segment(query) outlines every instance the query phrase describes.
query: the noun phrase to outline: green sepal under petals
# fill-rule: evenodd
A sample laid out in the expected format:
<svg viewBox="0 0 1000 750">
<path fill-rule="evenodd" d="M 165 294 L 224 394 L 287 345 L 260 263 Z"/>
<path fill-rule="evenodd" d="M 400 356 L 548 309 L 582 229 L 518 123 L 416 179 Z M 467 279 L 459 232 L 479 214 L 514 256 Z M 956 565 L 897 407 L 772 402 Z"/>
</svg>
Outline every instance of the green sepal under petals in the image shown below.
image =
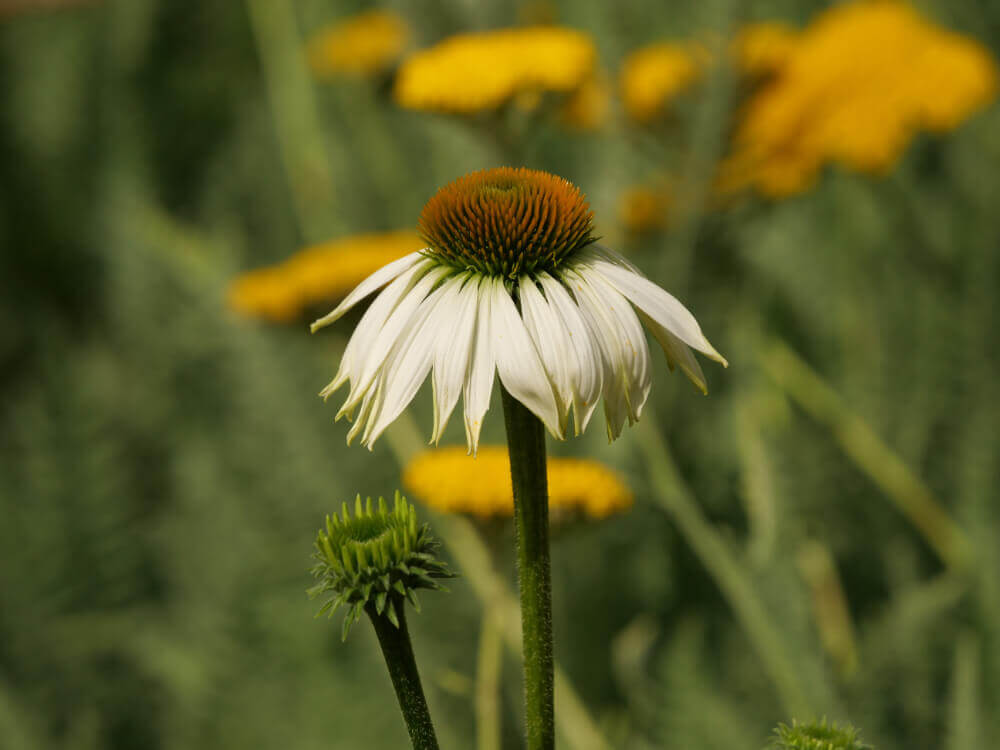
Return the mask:
<svg viewBox="0 0 1000 750">
<path fill-rule="evenodd" d="M 407 598 L 419 612 L 415 589 L 446 590 L 437 580 L 455 576 L 436 555 L 439 544 L 431 535 L 428 525 L 419 523 L 413 506 L 397 491 L 391 511 L 382 497 L 375 504 L 370 497 L 363 502 L 359 494 L 355 499 L 353 516 L 347 502 L 343 503 L 341 513 L 328 515 L 315 541 L 313 558 L 317 561 L 311 571 L 319 582 L 307 591 L 311 598 L 333 593 L 316 614 L 331 616 L 341 606 L 349 607 L 341 631 L 345 640 L 351 627 L 365 611 L 374 616 L 385 616 L 397 629 L 404 604 Z"/>
</svg>

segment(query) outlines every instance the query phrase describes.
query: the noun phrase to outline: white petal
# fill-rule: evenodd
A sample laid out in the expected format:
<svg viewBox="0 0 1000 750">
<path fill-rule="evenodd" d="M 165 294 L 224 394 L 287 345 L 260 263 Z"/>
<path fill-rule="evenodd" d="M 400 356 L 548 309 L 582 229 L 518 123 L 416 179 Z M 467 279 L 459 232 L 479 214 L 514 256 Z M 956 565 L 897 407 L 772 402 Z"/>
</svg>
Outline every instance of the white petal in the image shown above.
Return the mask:
<svg viewBox="0 0 1000 750">
<path fill-rule="evenodd" d="M 705 376 L 698 362 L 687 345 L 671 333 L 644 314 L 639 313 L 647 327 L 660 344 L 668 360 L 668 365 L 673 369 L 675 363 L 702 393 L 707 395 L 708 391 Z"/>
<path fill-rule="evenodd" d="M 593 341 L 597 344 L 600 351 L 603 370 L 603 385 L 604 409 L 609 440 L 618 438 L 628 416 L 628 401 L 626 394 L 630 379 L 627 373 L 621 343 L 618 323 L 605 304 L 582 276 L 573 269 L 567 269 L 563 274 L 567 284 L 574 294 L 579 309 L 590 330 Z"/>
<path fill-rule="evenodd" d="M 642 326 L 627 299 L 623 296 L 597 272 L 582 267 L 578 272 L 583 276 L 617 322 L 623 360 L 628 383 L 626 395 L 629 411 L 629 419 L 633 424 L 639 419 L 651 387 L 651 370 L 649 350 Z"/>
<path fill-rule="evenodd" d="M 376 387 L 369 390 L 362 402 L 359 413 L 347 435 L 347 444 L 351 445 L 353 441 L 362 430 L 370 424 L 370 417 L 377 404 L 382 395 L 381 382 L 379 382 Z"/>
<path fill-rule="evenodd" d="M 412 401 L 429 372 L 434 358 L 437 338 L 444 322 L 455 313 L 458 292 L 461 288 L 463 279 L 455 278 L 447 281 L 424 300 L 388 357 L 380 373 L 380 387 L 384 387 L 384 394 L 372 414 L 364 436 L 364 444 L 370 448 L 382 433 Z"/>
<path fill-rule="evenodd" d="M 434 425 L 431 441 L 437 444 L 442 436 L 462 390 L 469 367 L 469 360 L 473 349 L 476 324 L 476 310 L 479 300 L 477 280 L 462 276 L 464 285 L 458 293 L 455 308 L 443 321 L 437 340 L 433 369 Z"/>
<path fill-rule="evenodd" d="M 560 320 L 568 336 L 570 355 L 568 359 L 569 378 L 574 404 L 575 433 L 579 435 L 585 429 L 598 403 L 603 385 L 603 364 L 599 346 L 592 338 L 589 328 L 576 304 L 561 282 L 546 273 L 542 273 L 537 276 L 546 295 L 548 304 L 553 312 Z"/>
<path fill-rule="evenodd" d="M 573 402 L 573 391 L 570 378 L 570 369 L 577 369 L 576 353 L 571 344 L 569 334 L 561 318 L 550 306 L 532 278 L 523 275 L 519 280 L 519 290 L 522 318 L 526 329 L 540 357 L 543 367 L 559 398 L 559 418 L 561 431 L 565 432 L 569 409 Z"/>
<path fill-rule="evenodd" d="M 491 337 L 491 318 L 488 305 L 487 284 L 486 279 L 480 279 L 475 289 L 476 297 L 476 331 L 464 389 L 464 413 L 467 442 L 470 453 L 477 453 L 482 420 L 489 406 L 496 369 Z"/>
<path fill-rule="evenodd" d="M 599 273 L 624 296 L 644 313 L 688 345 L 727 366 L 727 361 L 712 346 L 702 332 L 694 316 L 675 298 L 656 284 L 636 272 L 622 266 L 594 256 L 584 257 L 580 262 L 581 266 L 590 267 Z"/>
<path fill-rule="evenodd" d="M 643 277 L 644 275 L 641 270 L 636 266 L 625 256 L 610 248 L 599 243 L 592 243 L 581 250 L 580 257 L 585 258 L 588 254 L 592 257 L 596 257 L 621 266 Z"/>
<path fill-rule="evenodd" d="M 414 252 L 396 260 L 377 270 L 363 281 L 332 311 L 325 316 L 313 322 L 310 327 L 311 333 L 334 322 L 359 302 L 425 258 L 421 252 Z M 432 261 L 426 261 L 427 265 L 431 265 Z"/>
<path fill-rule="evenodd" d="M 337 416 L 338 419 L 355 408 L 372 386 L 387 357 L 399 338 L 411 323 L 414 315 L 422 302 L 441 278 L 450 273 L 450 269 L 442 266 L 434 266 L 428 270 L 400 300 L 366 351 L 359 377 L 351 379 L 351 388 L 346 401 Z"/>
<path fill-rule="evenodd" d="M 501 279 L 490 279 L 489 286 L 492 343 L 499 377 L 506 390 L 538 417 L 553 435 L 563 440 L 564 434 L 560 424 L 560 410 L 555 392 L 514 302 Z"/>
<path fill-rule="evenodd" d="M 374 340 L 377 333 L 403 296 L 408 293 L 415 283 L 430 267 L 425 264 L 417 264 L 404 271 L 383 290 L 368 307 L 351 336 L 342 356 L 337 375 L 320 393 L 323 398 L 327 398 L 348 380 L 357 380 L 361 374 L 360 369 L 365 362 L 366 349 Z"/>
</svg>

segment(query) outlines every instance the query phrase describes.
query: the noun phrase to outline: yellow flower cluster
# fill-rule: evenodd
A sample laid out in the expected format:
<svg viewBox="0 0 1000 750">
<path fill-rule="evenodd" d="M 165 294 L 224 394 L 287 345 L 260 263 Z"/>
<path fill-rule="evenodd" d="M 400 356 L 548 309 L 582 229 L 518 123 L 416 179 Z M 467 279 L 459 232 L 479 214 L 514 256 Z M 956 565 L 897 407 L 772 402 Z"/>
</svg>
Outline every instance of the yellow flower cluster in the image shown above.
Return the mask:
<svg viewBox="0 0 1000 750">
<path fill-rule="evenodd" d="M 437 511 L 469 514 L 482 519 L 511 516 L 513 511 L 509 461 L 506 448 L 498 446 L 481 446 L 475 458 L 468 456 L 464 447 L 451 446 L 424 452 L 413 459 L 405 468 L 402 479 L 407 491 Z M 584 459 L 549 457 L 548 463 L 549 504 L 552 518 L 583 516 L 597 519 L 628 510 L 633 502 L 632 493 L 617 474 L 598 462 Z"/>
<path fill-rule="evenodd" d="M 564 103 L 561 109 L 561 120 L 563 124 L 572 129 L 584 131 L 592 131 L 600 128 L 608 118 L 611 96 L 610 84 L 606 75 L 602 72 L 596 72 L 580 84 Z"/>
<path fill-rule="evenodd" d="M 309 41 L 307 53 L 310 66 L 317 75 L 328 77 L 343 74 L 378 74 L 390 68 L 402 56 L 408 37 L 408 29 L 402 18 L 390 11 L 376 10 L 358 14 L 323 29 Z"/>
<path fill-rule="evenodd" d="M 466 114 L 498 108 L 517 95 L 548 91 L 570 93 L 582 85 L 593 72 L 596 54 L 592 39 L 582 32 L 562 27 L 531 27 L 454 35 L 406 59 L 398 71 L 394 91 L 397 102 L 405 108 Z"/>
<path fill-rule="evenodd" d="M 933 25 L 906 4 L 893 0 L 841 3 L 822 14 L 795 39 L 785 39 L 774 77 L 757 91 L 748 102 L 735 135 L 735 154 L 723 167 L 720 187 L 725 191 L 753 186 L 766 196 L 779 197 L 802 191 L 814 182 L 825 162 L 835 162 L 863 173 L 884 173 L 895 163 L 915 133 L 922 129 L 940 132 L 952 129 L 994 98 L 998 87 L 997 67 L 986 49 L 974 41 Z"/>
<path fill-rule="evenodd" d="M 642 123 L 653 121 L 682 92 L 698 79 L 701 73 L 701 67 L 697 46 L 664 42 L 643 47 L 629 54 L 624 60 L 620 76 L 620 85 L 624 107 L 629 116 Z"/>
<path fill-rule="evenodd" d="M 798 32 L 786 24 L 779 22 L 761 22 L 749 24 L 740 29 L 733 41 L 732 51 L 737 67 L 741 74 L 752 77 L 766 75 L 774 72 L 786 63 L 791 54 L 798 37 Z"/>
<path fill-rule="evenodd" d="M 310 306 L 335 300 L 343 296 L 369 275 L 388 263 L 424 246 L 413 231 L 392 232 L 351 236 L 304 249 L 277 265 L 256 269 L 240 275 L 231 283 L 228 294 L 228 305 L 240 314 L 280 322 L 296 320 Z"/>
<path fill-rule="evenodd" d="M 619 204 L 619 217 L 622 224 L 627 230 L 636 233 L 652 232 L 664 229 L 667 225 L 669 211 L 671 204 L 671 196 L 667 187 L 635 186 L 628 189 L 622 194 Z"/>
</svg>

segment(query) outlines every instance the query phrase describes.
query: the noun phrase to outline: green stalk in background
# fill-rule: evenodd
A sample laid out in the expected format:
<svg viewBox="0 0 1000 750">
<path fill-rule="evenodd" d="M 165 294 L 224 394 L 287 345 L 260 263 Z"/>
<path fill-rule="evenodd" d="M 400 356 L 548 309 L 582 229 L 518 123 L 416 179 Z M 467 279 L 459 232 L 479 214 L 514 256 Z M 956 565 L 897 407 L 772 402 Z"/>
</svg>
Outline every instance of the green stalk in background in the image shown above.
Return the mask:
<svg viewBox="0 0 1000 750">
<path fill-rule="evenodd" d="M 329 166 L 313 85 L 302 52 L 303 48 L 293 4 L 268 0 L 246 0 L 247 11 L 261 63 L 262 71 L 273 115 L 278 144 L 298 222 L 307 242 L 318 242 L 341 232 L 340 222 L 336 219 L 334 179 Z"/>
<path fill-rule="evenodd" d="M 849 458 L 882 489 L 886 496 L 913 525 L 946 566 L 957 571 L 967 571 L 974 558 L 974 547 L 962 527 L 956 523 L 930 489 L 863 419 L 852 411 L 837 392 L 797 354 L 785 342 L 774 340 L 760 353 L 760 364 L 777 385 L 814 418 L 828 426 L 836 440 Z"/>
<path fill-rule="evenodd" d="M 694 498 L 683 481 L 665 440 L 656 426 L 654 416 L 648 415 L 635 429 L 639 449 L 645 458 L 657 505 L 669 514 L 688 544 L 716 582 L 757 652 L 786 710 L 794 716 L 812 716 L 816 714 L 816 706 L 830 705 L 830 701 L 813 699 L 812 695 L 820 686 L 810 686 L 802 679 L 801 670 L 785 647 L 783 636 L 770 616 L 741 563 L 730 551 L 721 537 L 701 512 Z"/>
<path fill-rule="evenodd" d="M 500 694 L 502 674 L 503 640 L 502 628 L 493 607 L 486 606 L 483 613 L 478 650 L 475 684 L 476 743 L 477 750 L 501 750 L 501 717 Z"/>
<path fill-rule="evenodd" d="M 551 598 L 551 578 L 549 548 L 548 498 L 544 430 L 541 421 L 503 388 L 502 393 L 514 499 L 514 516 L 522 622 L 523 658 L 526 732 L 528 750 L 552 750 L 555 736 L 553 703 L 554 693 Z"/>
</svg>

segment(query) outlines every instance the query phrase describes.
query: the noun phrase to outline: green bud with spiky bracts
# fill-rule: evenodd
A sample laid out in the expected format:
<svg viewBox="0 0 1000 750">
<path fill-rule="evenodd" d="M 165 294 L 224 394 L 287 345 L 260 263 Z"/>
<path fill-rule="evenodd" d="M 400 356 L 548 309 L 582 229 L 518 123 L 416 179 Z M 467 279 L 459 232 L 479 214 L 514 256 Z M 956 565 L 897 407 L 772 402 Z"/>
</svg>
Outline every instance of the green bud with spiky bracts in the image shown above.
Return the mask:
<svg viewBox="0 0 1000 750">
<path fill-rule="evenodd" d="M 858 730 L 848 725 L 839 726 L 835 723 L 829 723 L 824 719 L 818 722 L 800 723 L 793 721 L 791 725 L 780 724 L 775 731 L 775 735 L 769 747 L 773 750 L 872 750 L 871 746 L 862 743 L 858 737 Z"/>
<path fill-rule="evenodd" d="M 315 542 L 313 574 L 319 582 L 308 591 L 311 597 L 333 594 L 317 613 L 331 615 L 341 606 L 347 607 L 342 633 L 344 640 L 352 626 L 366 610 L 371 617 L 384 616 L 398 629 L 404 601 L 408 599 L 419 612 L 419 603 L 415 593 L 417 589 L 446 590 L 436 580 L 455 576 L 436 556 L 439 544 L 431 535 L 428 525 L 418 523 L 415 508 L 397 490 L 391 511 L 382 497 L 375 504 L 370 497 L 363 502 L 360 495 L 356 497 L 353 517 L 349 512 L 347 502 L 343 504 L 341 514 L 328 514 Z"/>
</svg>

